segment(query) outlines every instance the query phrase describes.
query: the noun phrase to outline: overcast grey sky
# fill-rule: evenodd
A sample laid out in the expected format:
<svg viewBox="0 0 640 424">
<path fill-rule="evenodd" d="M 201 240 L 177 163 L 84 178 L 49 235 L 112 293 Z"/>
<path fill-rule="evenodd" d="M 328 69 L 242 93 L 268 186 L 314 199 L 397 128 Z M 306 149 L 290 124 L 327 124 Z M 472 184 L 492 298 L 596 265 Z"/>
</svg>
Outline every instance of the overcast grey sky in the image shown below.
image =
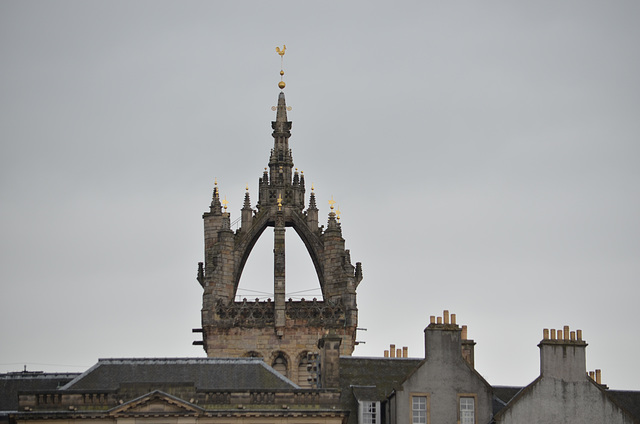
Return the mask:
<svg viewBox="0 0 640 424">
<path fill-rule="evenodd" d="M 603 382 L 616 389 L 640 389 L 638 314 L 640 263 L 640 82 L 640 3 L 633 1 L 541 1 L 302 2 L 0 1 L 0 247 L 1 251 L 0 372 L 20 370 L 83 371 L 101 357 L 205 356 L 190 330 L 200 326 L 201 289 L 194 276 L 203 255 L 202 214 L 208 207 L 215 177 L 235 219 L 239 216 L 246 183 L 255 205 L 258 179 L 268 161 L 281 61 L 274 48 L 286 43 L 285 76 L 294 162 L 314 187 L 325 222 L 331 195 L 342 211 L 342 228 L 353 262 L 363 262 L 364 280 L 358 288 L 361 332 L 355 355 L 380 356 L 390 343 L 409 347 L 410 356 L 423 356 L 423 330 L 430 317 L 448 308 L 476 341 L 476 367 L 491 384 L 526 385 L 539 374 L 538 347 L 543 328 L 580 327 L 588 343 L 587 368 L 603 370 Z M 249 261 L 240 286 L 248 290 L 268 290 L 272 285 L 271 235 L 266 232 Z M 290 230 L 287 271 L 291 291 L 319 288 L 311 263 Z"/>
</svg>

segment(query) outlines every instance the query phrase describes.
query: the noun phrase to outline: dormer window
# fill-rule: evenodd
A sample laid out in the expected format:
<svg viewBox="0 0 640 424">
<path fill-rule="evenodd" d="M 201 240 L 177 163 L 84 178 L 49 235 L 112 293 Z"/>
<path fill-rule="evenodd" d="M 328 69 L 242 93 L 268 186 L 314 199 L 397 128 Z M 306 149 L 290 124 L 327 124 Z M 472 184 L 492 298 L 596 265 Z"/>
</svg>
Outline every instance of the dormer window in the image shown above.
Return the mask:
<svg viewBox="0 0 640 424">
<path fill-rule="evenodd" d="M 381 423 L 379 414 L 380 410 L 380 402 L 372 401 L 359 401 L 359 424 L 379 424 Z"/>
</svg>

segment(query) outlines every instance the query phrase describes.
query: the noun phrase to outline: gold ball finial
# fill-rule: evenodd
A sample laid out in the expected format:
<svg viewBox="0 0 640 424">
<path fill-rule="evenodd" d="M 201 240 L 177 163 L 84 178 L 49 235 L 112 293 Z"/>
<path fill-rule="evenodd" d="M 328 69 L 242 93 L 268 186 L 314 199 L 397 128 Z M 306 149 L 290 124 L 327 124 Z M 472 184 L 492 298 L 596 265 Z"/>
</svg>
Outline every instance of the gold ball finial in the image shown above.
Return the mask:
<svg viewBox="0 0 640 424">
<path fill-rule="evenodd" d="M 278 84 L 278 86 L 281 90 L 285 88 L 286 85 L 282 79 L 283 79 L 284 72 L 283 67 L 283 57 L 285 53 L 286 47 L 284 44 L 281 50 L 279 47 L 276 47 L 276 52 L 280 55 L 281 59 L 281 71 L 280 69 L 281 80 Z"/>
</svg>

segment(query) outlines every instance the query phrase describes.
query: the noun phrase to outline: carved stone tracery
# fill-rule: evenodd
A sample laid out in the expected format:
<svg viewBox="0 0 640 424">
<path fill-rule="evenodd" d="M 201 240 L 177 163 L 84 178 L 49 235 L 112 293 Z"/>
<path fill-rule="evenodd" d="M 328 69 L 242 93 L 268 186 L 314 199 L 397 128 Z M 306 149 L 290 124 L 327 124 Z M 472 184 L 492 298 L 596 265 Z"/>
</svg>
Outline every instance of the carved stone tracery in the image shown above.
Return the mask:
<svg viewBox="0 0 640 424">
<path fill-rule="evenodd" d="M 276 121 L 272 123 L 274 143 L 268 165 L 259 181 L 259 197 L 255 211 L 251 207 L 248 189 L 242 210 L 241 227 L 235 231 L 231 230 L 229 213 L 222 210 L 218 188 L 216 184 L 210 210 L 203 215 L 205 231 L 205 261 L 198 268 L 198 280 L 204 289 L 202 316 L 203 345 L 208 356 L 238 356 L 250 351 L 259 352 L 265 358 L 278 351 L 283 352 L 295 359 L 304 351 L 315 351 L 317 341 L 330 330 L 342 338 L 341 354 L 351 354 L 355 345 L 355 333 L 357 325 L 356 289 L 362 278 L 361 264 L 352 265 L 335 213 L 330 212 L 327 228 L 318 225 L 318 213 L 314 192 L 310 194 L 309 205 L 305 210 L 305 177 L 293 168 L 292 154 L 288 146 L 291 124 L 286 118 L 285 94 L 279 93 Z M 244 267 L 253 248 L 267 227 L 274 227 L 274 301 L 234 301 Z M 313 262 L 324 300 L 300 301 L 285 300 L 285 264 L 284 233 L 287 228 L 292 228 L 302 240 Z M 296 364 L 289 372 L 298 373 Z"/>
</svg>

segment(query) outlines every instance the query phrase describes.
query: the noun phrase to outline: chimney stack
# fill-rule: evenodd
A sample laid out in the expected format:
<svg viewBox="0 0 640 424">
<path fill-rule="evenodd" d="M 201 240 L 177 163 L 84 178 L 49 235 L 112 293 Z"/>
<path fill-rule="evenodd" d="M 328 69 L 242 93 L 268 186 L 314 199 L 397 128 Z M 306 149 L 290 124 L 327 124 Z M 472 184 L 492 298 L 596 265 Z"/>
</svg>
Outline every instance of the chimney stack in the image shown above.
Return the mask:
<svg viewBox="0 0 640 424">
<path fill-rule="evenodd" d="M 444 310 L 442 317 L 431 316 L 429 325 L 425 330 L 425 355 L 428 360 L 446 360 L 459 355 L 473 367 L 474 365 L 474 341 L 467 339 L 467 326 L 458 327 L 456 314 L 450 314 L 448 310 Z"/>
<path fill-rule="evenodd" d="M 388 350 L 384 350 L 384 357 L 387 358 L 408 358 L 408 347 L 406 346 L 397 349 L 395 344 L 390 344 L 390 349 Z"/>
<path fill-rule="evenodd" d="M 544 377 L 561 379 L 567 381 L 579 381 L 585 378 L 586 370 L 586 349 L 587 343 L 582 340 L 582 333 L 579 329 L 576 333 L 570 331 L 569 326 L 564 326 L 562 330 L 543 330 L 543 339 L 538 346 L 540 349 L 540 374 Z"/>
</svg>

